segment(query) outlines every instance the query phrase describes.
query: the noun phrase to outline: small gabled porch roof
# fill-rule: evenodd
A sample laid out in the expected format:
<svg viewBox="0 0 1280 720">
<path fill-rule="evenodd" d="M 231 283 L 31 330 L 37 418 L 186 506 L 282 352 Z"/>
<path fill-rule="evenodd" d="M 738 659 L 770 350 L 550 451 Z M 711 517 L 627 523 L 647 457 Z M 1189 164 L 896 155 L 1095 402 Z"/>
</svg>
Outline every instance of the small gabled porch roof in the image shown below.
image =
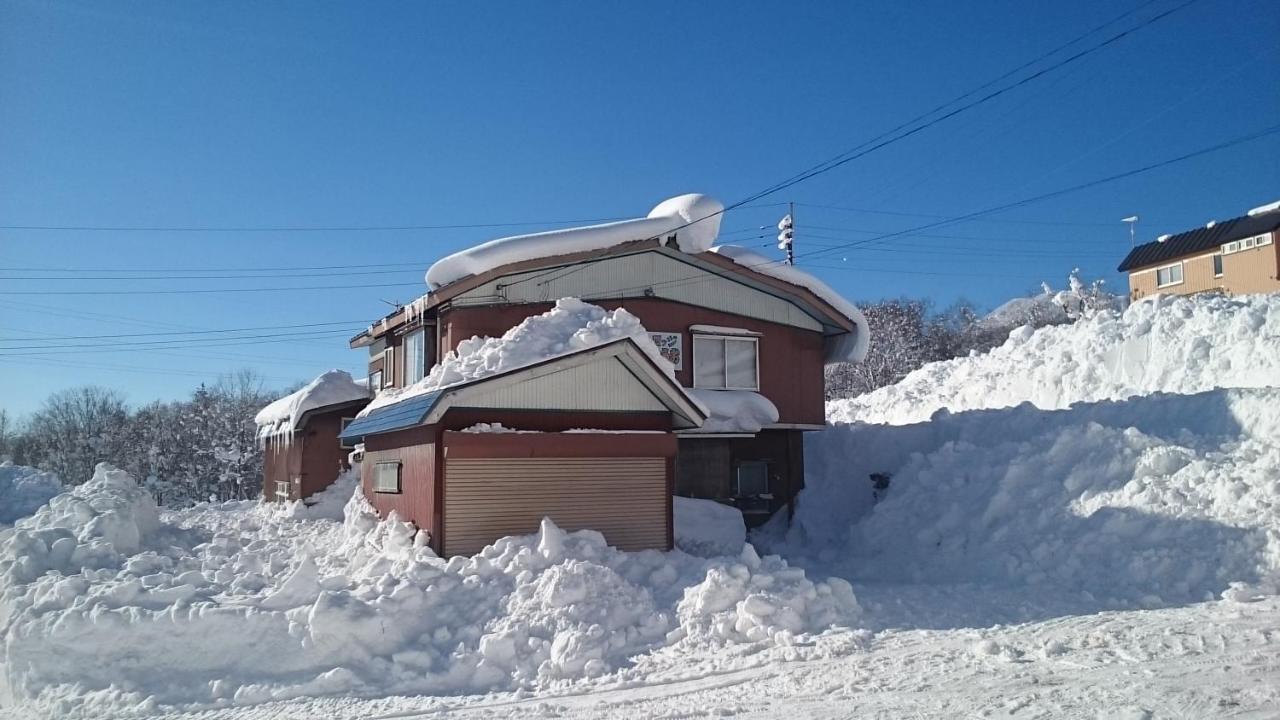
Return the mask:
<svg viewBox="0 0 1280 720">
<path fill-rule="evenodd" d="M 671 412 L 673 429 L 690 429 L 700 427 L 706 419 L 705 411 L 630 338 L 622 338 L 611 342 L 561 355 L 501 373 L 420 393 L 372 410 L 348 424 L 340 436 L 344 442 L 360 442 L 366 437 L 438 422 L 450 408 L 460 408 L 493 410 L 498 421 L 503 410 L 550 410 L 632 413 L 641 412 Z"/>
</svg>

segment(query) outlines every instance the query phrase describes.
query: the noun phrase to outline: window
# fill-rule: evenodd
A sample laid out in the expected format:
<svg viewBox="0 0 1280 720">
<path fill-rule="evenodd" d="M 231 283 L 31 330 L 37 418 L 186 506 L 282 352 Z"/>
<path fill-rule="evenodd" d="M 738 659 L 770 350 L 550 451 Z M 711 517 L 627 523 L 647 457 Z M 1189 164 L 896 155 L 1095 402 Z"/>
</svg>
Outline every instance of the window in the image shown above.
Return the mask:
<svg viewBox="0 0 1280 720">
<path fill-rule="evenodd" d="M 1241 245 L 1243 249 L 1247 249 L 1251 248 L 1255 246 L 1255 237 L 1244 238 Z"/>
<path fill-rule="evenodd" d="M 1181 263 L 1156 269 L 1157 279 L 1157 287 L 1164 287 L 1183 283 L 1183 268 Z"/>
<path fill-rule="evenodd" d="M 1256 237 L 1255 247 L 1260 247 L 1272 244 L 1272 236 L 1269 234 L 1263 234 Z"/>
<path fill-rule="evenodd" d="M 756 338 L 694 335 L 694 388 L 754 390 L 759 390 L 758 343 Z"/>
<path fill-rule="evenodd" d="M 382 371 L 375 371 L 370 374 L 368 380 L 368 386 L 372 392 L 375 392 L 383 387 L 382 380 L 383 375 Z"/>
<path fill-rule="evenodd" d="M 769 494 L 769 463 L 764 461 L 741 462 L 737 467 L 736 480 L 736 496 L 741 497 L 752 497 Z"/>
<path fill-rule="evenodd" d="M 344 449 L 354 449 L 354 445 L 348 444 L 345 441 L 341 440 L 341 435 L 345 430 L 349 423 L 353 421 L 354 417 L 343 417 L 340 421 L 340 428 L 339 437 L 340 447 Z"/>
<path fill-rule="evenodd" d="M 1230 254 L 1248 249 L 1270 245 L 1272 242 L 1272 237 L 1270 233 L 1261 234 L 1224 244 L 1222 247 L 1223 254 Z"/>
<path fill-rule="evenodd" d="M 1240 250 L 1240 241 L 1235 242 L 1227 243 L 1222 246 L 1222 254 L 1229 254 L 1237 252 Z"/>
<path fill-rule="evenodd" d="M 383 368 L 381 376 L 381 388 L 393 387 L 395 385 L 394 362 L 394 348 L 388 348 L 383 353 Z"/>
<path fill-rule="evenodd" d="M 1212 256 L 1214 277 L 1220 277 L 1223 275 L 1223 254 L 1216 254 Z"/>
<path fill-rule="evenodd" d="M 401 463 L 397 461 L 376 463 L 374 470 L 373 487 L 374 492 L 381 493 L 401 493 Z"/>
<path fill-rule="evenodd" d="M 421 328 L 405 335 L 404 340 L 405 356 L 405 372 L 404 385 L 408 386 L 422 379 L 425 373 L 425 331 Z"/>
<path fill-rule="evenodd" d="M 277 480 L 275 483 L 275 496 L 283 498 L 290 498 L 290 485 L 289 481 L 281 480 Z"/>
</svg>

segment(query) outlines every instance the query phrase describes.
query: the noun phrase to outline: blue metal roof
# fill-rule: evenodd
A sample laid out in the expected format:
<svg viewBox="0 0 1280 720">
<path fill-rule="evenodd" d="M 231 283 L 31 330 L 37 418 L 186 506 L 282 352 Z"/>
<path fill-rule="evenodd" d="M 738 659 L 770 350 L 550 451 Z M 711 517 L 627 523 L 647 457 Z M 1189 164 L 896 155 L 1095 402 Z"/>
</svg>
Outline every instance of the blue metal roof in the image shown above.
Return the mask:
<svg viewBox="0 0 1280 720">
<path fill-rule="evenodd" d="M 439 400 L 448 390 L 434 391 L 379 408 L 350 422 L 342 432 L 340 437 L 344 442 L 359 441 L 365 436 L 389 432 L 413 427 L 421 423 Z"/>
</svg>

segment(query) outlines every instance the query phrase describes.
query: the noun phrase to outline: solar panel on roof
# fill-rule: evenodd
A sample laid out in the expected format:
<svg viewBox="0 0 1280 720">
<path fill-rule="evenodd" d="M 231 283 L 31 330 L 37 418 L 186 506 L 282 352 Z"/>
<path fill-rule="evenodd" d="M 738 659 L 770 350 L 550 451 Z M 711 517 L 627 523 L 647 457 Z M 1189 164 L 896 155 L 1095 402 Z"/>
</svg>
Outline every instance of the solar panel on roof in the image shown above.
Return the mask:
<svg viewBox="0 0 1280 720">
<path fill-rule="evenodd" d="M 345 427 L 340 438 L 345 442 L 358 441 L 366 436 L 399 430 L 415 426 L 422 422 L 445 391 L 437 390 L 376 409 L 365 416 L 354 420 Z"/>
</svg>

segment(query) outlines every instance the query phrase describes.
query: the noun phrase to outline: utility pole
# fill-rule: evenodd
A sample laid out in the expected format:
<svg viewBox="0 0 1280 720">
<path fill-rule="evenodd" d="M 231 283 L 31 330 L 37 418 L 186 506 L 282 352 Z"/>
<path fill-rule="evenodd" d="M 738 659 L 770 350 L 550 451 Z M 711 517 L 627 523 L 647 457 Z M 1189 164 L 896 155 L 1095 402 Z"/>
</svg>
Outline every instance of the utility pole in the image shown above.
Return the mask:
<svg viewBox="0 0 1280 720">
<path fill-rule="evenodd" d="M 778 248 L 786 252 L 786 263 L 793 266 L 795 264 L 794 259 L 793 240 L 794 242 L 794 202 L 788 202 L 788 214 L 778 223 L 777 227 L 779 231 L 778 238 Z"/>
</svg>

